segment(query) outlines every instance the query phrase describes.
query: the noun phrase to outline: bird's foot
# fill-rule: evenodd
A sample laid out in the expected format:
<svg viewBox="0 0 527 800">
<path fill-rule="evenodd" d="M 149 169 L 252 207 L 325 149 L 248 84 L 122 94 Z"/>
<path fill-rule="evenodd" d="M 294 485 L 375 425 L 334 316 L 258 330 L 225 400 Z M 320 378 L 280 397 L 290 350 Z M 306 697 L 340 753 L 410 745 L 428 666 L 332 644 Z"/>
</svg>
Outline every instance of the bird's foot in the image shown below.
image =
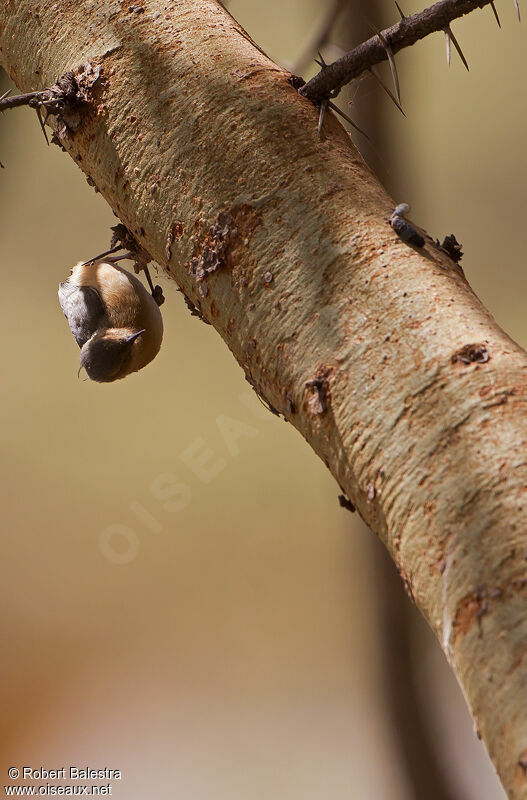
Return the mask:
<svg viewBox="0 0 527 800">
<path fill-rule="evenodd" d="M 152 296 L 158 306 L 161 306 L 165 301 L 161 285 L 156 285 L 152 291 Z"/>
</svg>

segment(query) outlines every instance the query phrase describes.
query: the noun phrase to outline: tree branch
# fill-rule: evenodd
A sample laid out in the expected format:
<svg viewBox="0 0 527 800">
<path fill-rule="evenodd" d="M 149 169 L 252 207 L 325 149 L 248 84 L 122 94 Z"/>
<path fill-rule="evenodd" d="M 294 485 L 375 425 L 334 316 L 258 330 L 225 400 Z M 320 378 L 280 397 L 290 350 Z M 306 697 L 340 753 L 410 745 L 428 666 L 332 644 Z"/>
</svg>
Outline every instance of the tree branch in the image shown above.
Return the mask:
<svg viewBox="0 0 527 800">
<path fill-rule="evenodd" d="M 395 205 L 366 165 L 331 112 L 326 116 L 324 141 L 316 140 L 317 109 L 289 84 L 290 75 L 269 60 L 220 5 L 212 0 L 149 1 L 140 14 L 113 0 L 60 2 L 19 0 L 0 4 L 0 59 L 23 92 L 50 85 L 66 69 L 89 63 L 95 76 L 76 124 L 56 126 L 58 140 L 90 178 L 139 244 L 161 265 L 223 338 L 258 393 L 299 430 L 370 526 L 387 546 L 412 596 L 441 641 L 510 798 L 527 798 L 527 585 L 525 547 L 527 467 L 527 355 L 498 328 L 469 287 L 457 265 L 426 234 L 424 248 L 414 248 L 401 241 L 387 223 Z M 166 341 L 165 348 L 172 348 L 177 381 L 183 379 L 177 365 L 178 348 L 192 344 Z"/>
<path fill-rule="evenodd" d="M 319 102 L 377 64 L 389 59 L 389 50 L 394 54 L 435 32 L 448 30 L 452 21 L 487 5 L 493 5 L 493 0 L 441 0 L 432 6 L 411 16 L 404 16 L 398 23 L 378 33 L 331 64 L 326 66 L 306 84 L 300 89 L 300 93 L 314 102 Z"/>
</svg>

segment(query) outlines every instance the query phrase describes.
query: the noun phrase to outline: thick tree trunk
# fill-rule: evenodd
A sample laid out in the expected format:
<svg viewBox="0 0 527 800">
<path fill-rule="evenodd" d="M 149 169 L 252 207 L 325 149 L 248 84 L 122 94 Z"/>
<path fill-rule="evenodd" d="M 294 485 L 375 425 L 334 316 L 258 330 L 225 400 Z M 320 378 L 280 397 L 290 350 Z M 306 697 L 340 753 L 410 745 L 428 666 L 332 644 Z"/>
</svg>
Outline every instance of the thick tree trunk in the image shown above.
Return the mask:
<svg viewBox="0 0 527 800">
<path fill-rule="evenodd" d="M 394 206 L 334 118 L 327 117 L 321 142 L 316 135 L 318 110 L 288 83 L 288 74 L 271 62 L 214 0 L 148 0 L 141 4 L 108 0 L 65 2 L 8 0 L 0 6 L 1 61 L 23 91 L 51 85 L 61 73 L 87 61 L 103 69 L 79 127 L 63 133 L 63 145 L 150 254 L 163 265 L 216 328 L 260 393 L 302 433 L 391 553 L 414 599 L 439 637 L 510 797 L 527 798 L 527 585 L 525 529 L 527 413 L 527 357 L 500 329 L 476 298 L 457 267 L 430 242 L 419 252 L 401 243 L 386 222 Z M 190 343 L 164 342 L 174 353 L 176 381 L 184 380 L 177 367 L 177 351 Z"/>
</svg>

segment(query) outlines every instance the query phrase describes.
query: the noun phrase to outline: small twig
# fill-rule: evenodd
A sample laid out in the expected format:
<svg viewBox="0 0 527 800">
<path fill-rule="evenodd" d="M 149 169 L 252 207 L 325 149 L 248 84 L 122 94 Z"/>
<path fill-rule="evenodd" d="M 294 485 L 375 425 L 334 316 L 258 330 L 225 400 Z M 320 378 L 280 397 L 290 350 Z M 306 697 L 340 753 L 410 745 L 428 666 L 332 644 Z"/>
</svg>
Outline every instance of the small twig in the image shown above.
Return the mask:
<svg viewBox="0 0 527 800">
<path fill-rule="evenodd" d="M 9 96 L 11 90 L 10 90 L 0 97 L 0 112 L 21 106 L 28 105 L 33 101 L 39 102 L 46 97 L 49 90 L 38 91 L 17 95 Z"/>
<path fill-rule="evenodd" d="M 70 71 L 63 74 L 54 85 L 43 90 L 13 96 L 9 96 L 10 90 L 0 97 L 0 112 L 23 106 L 28 106 L 35 109 L 40 126 L 48 145 L 50 144 L 45 127 L 47 121 L 50 115 L 56 116 L 57 120 L 62 120 L 62 127 L 65 127 L 63 115 L 70 111 L 83 100 L 83 94 L 74 74 Z M 43 119 L 42 115 L 42 109 L 46 113 Z"/>
<path fill-rule="evenodd" d="M 0 99 L 0 112 L 26 105 L 38 109 L 44 108 L 48 114 L 56 114 L 63 110 L 66 104 L 74 102 L 78 100 L 78 86 L 75 78 L 72 72 L 67 72 L 60 77 L 54 85 L 48 88 L 41 90 L 18 95 L 9 96 L 9 92 L 6 92 Z"/>
<path fill-rule="evenodd" d="M 341 109 L 329 100 L 330 97 L 334 97 L 339 92 L 331 92 L 328 97 L 323 99 L 320 105 L 319 117 L 317 129 L 318 137 L 320 139 L 324 119 L 327 108 L 331 108 L 333 111 L 341 116 L 352 125 L 355 129 L 369 140 L 367 134 L 358 127 L 349 116 L 344 113 Z M 323 68 L 327 65 L 322 55 L 319 50 L 319 60 L 315 59 L 315 62 Z"/>
<path fill-rule="evenodd" d="M 424 38 L 434 32 L 446 30 L 452 21 L 480 8 L 491 4 L 494 0 L 441 0 L 428 8 L 412 16 L 403 16 L 397 24 L 382 31 L 382 36 L 389 45 L 392 55 Z M 380 36 L 377 34 L 323 69 L 299 90 L 302 95 L 317 103 L 334 91 L 338 91 L 346 84 L 373 66 L 389 58 Z M 513 0 L 518 11 L 518 0 Z"/>
</svg>

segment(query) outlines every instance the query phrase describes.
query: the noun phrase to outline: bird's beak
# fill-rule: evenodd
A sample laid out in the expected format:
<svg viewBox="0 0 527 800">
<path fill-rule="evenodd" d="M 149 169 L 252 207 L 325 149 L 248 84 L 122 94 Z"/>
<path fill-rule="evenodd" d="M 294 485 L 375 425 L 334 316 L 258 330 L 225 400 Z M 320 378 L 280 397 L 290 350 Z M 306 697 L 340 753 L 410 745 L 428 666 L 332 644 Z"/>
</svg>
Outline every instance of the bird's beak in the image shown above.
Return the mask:
<svg viewBox="0 0 527 800">
<path fill-rule="evenodd" d="M 131 343 L 142 334 L 146 332 L 146 328 L 133 334 L 126 339 L 126 343 Z"/>
</svg>

